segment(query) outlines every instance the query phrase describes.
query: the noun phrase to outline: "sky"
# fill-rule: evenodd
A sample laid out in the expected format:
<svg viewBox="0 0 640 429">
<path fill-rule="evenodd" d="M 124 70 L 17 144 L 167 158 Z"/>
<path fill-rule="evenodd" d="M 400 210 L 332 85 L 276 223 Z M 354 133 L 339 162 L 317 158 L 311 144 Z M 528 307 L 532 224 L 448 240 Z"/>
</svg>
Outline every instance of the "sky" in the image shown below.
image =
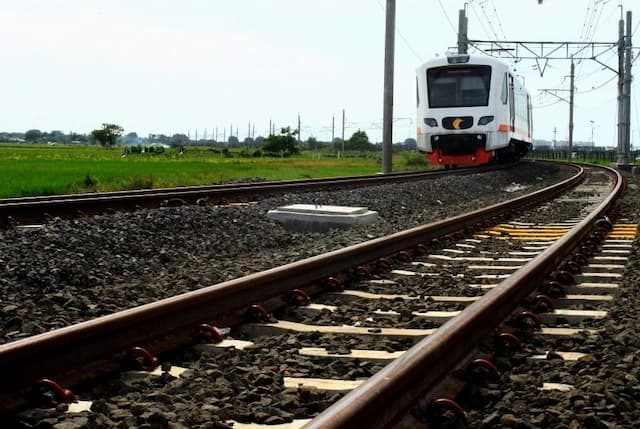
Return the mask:
<svg viewBox="0 0 640 429">
<path fill-rule="evenodd" d="M 139 135 L 184 133 L 194 137 L 228 137 L 231 129 L 242 140 L 255 129 L 255 136 L 267 134 L 271 120 L 277 128 L 288 126 L 295 128 L 300 114 L 303 140 L 311 136 L 324 141 L 330 140 L 334 122 L 336 138 L 342 136 L 342 113 L 344 108 L 346 138 L 359 129 L 366 131 L 372 141 L 381 141 L 386 0 L 0 0 L 0 131 L 57 130 L 87 133 L 105 123 L 116 123 Z M 471 40 L 578 41 L 616 42 L 621 11 L 633 10 L 632 29 L 637 31 L 640 20 L 640 3 L 633 0 L 536 0 L 466 0 Z M 396 0 L 396 22 L 394 94 L 394 142 L 415 136 L 415 69 L 421 64 L 456 47 L 458 10 L 466 6 L 463 0 Z M 616 146 L 616 104 L 617 90 L 615 73 L 588 59 L 576 64 L 574 141 L 594 141 L 597 146 Z M 534 108 L 534 139 L 568 139 L 569 104 L 539 89 L 557 88 L 556 95 L 568 98 L 570 61 L 550 61 L 542 78 L 533 61 L 523 60 L 514 65 L 530 92 Z M 632 145 L 640 146 L 639 86 L 636 79 L 632 86 Z M 598 59 L 617 70 L 617 54 L 615 48 Z M 640 45 L 640 31 L 634 34 L 635 47 Z"/>
</svg>

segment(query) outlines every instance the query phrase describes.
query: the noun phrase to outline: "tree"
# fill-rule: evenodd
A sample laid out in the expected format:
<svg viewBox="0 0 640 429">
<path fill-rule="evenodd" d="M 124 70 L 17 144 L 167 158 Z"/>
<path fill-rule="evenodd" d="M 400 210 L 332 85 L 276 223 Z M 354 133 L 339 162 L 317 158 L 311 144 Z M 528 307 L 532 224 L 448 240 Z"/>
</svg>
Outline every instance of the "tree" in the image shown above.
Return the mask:
<svg viewBox="0 0 640 429">
<path fill-rule="evenodd" d="M 350 150 L 370 150 L 371 146 L 367 134 L 363 131 L 359 130 L 354 132 L 350 139 L 346 143 L 346 148 Z"/>
<path fill-rule="evenodd" d="M 298 130 L 291 131 L 290 127 L 281 128 L 281 133 L 278 135 L 270 135 L 262 141 L 262 150 L 268 154 L 277 155 L 285 154 L 290 155 L 298 153 L 299 151 L 298 147 L 296 146 L 297 142 L 294 136 L 298 134 Z"/>
<path fill-rule="evenodd" d="M 312 136 L 310 136 L 307 141 L 308 148 L 311 150 L 316 150 L 320 149 L 321 145 L 320 144 L 316 138 Z"/>
<path fill-rule="evenodd" d="M 121 126 L 114 124 L 103 123 L 102 128 L 91 131 L 91 136 L 103 146 L 107 148 L 110 148 L 116 144 L 117 140 L 122 134 L 124 130 Z"/>
<path fill-rule="evenodd" d="M 32 130 L 28 130 L 25 134 L 25 141 L 33 143 L 41 139 L 42 135 L 42 131 L 35 129 L 30 129 Z"/>
<path fill-rule="evenodd" d="M 170 145 L 173 147 L 181 147 L 189 144 L 190 140 L 188 136 L 184 134 L 176 133 L 171 138 Z"/>
<path fill-rule="evenodd" d="M 417 147 L 417 143 L 416 139 L 412 138 L 406 138 L 403 144 L 405 149 L 411 150 L 415 150 Z"/>
</svg>

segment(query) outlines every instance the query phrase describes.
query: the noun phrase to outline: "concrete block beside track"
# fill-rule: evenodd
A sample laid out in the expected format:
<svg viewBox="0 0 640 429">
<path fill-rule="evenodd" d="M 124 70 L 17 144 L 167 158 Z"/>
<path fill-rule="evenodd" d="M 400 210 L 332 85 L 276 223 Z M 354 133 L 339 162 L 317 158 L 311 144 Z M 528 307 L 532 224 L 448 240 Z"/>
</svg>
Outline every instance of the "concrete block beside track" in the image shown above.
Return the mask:
<svg viewBox="0 0 640 429">
<path fill-rule="evenodd" d="M 268 211 L 267 216 L 281 224 L 287 229 L 291 231 L 306 232 L 325 232 L 332 228 L 346 228 L 358 225 L 366 225 L 375 223 L 378 218 L 378 213 L 365 207 L 355 207 L 324 205 L 303 204 L 295 204 Z"/>
</svg>

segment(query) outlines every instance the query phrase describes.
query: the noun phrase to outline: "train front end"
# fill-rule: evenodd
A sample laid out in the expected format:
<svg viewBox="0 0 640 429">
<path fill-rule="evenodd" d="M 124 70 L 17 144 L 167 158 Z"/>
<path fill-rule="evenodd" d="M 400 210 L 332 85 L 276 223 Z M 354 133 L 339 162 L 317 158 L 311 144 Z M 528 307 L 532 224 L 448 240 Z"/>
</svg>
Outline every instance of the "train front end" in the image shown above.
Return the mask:
<svg viewBox="0 0 640 429">
<path fill-rule="evenodd" d="M 446 166 L 484 164 L 490 162 L 495 155 L 496 149 L 507 146 L 509 137 L 506 129 L 508 122 L 508 110 L 501 101 L 507 97 L 506 88 L 502 88 L 502 78 L 504 74 L 501 64 L 489 58 L 464 55 L 457 55 L 437 59 L 424 64 L 417 71 L 417 135 L 418 149 L 426 154 L 431 164 Z"/>
</svg>

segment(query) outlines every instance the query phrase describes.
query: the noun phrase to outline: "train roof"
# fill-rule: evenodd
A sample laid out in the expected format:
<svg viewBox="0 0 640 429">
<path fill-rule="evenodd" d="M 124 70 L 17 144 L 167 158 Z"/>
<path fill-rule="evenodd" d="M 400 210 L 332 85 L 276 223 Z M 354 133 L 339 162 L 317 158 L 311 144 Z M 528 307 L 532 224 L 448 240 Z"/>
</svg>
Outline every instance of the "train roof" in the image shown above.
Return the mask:
<svg viewBox="0 0 640 429">
<path fill-rule="evenodd" d="M 460 64 L 458 65 L 469 64 L 482 65 L 499 66 L 511 69 L 509 65 L 496 58 L 485 55 L 452 54 L 451 54 L 440 57 L 438 57 L 424 63 L 418 67 L 418 70 L 423 70 L 427 68 Z"/>
</svg>

